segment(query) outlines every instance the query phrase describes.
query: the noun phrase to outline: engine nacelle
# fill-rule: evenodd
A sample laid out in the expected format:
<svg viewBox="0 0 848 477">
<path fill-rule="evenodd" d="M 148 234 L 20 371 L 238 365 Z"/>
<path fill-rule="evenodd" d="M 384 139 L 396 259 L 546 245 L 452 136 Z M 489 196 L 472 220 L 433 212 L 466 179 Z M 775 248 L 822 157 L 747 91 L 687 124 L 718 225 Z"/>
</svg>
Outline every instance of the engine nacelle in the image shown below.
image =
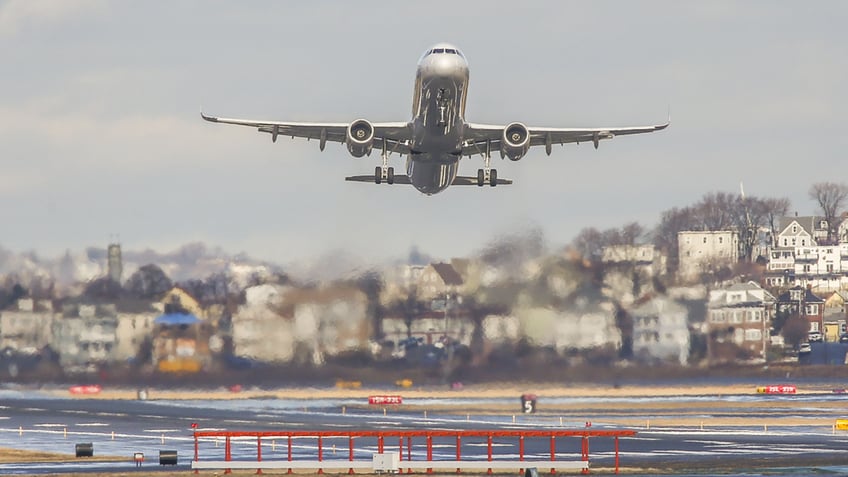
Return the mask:
<svg viewBox="0 0 848 477">
<path fill-rule="evenodd" d="M 518 161 L 526 154 L 529 149 L 530 143 L 530 136 L 527 127 L 521 123 L 515 122 L 508 125 L 504 128 L 501 144 L 501 155 L 507 157 L 513 161 Z"/>
<path fill-rule="evenodd" d="M 349 151 L 354 157 L 361 157 L 371 153 L 374 137 L 374 129 L 371 123 L 363 119 L 359 119 L 352 122 L 348 127 L 346 133 L 346 144 Z"/>
</svg>

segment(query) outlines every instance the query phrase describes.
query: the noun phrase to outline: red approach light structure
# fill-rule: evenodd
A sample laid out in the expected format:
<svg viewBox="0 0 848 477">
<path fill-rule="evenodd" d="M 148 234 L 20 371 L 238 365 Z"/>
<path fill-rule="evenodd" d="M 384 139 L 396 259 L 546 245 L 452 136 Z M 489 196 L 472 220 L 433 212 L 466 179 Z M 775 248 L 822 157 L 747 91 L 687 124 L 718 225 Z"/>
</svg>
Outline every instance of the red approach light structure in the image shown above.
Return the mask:
<svg viewBox="0 0 848 477">
<path fill-rule="evenodd" d="M 636 430 L 594 430 L 588 428 L 577 430 L 438 430 L 346 431 L 293 431 L 289 432 L 261 431 L 197 431 L 193 432 L 194 442 L 194 464 L 199 462 L 199 440 L 204 439 L 216 439 L 223 438 L 225 443 L 224 454 L 225 463 L 237 464 L 232 459 L 232 439 L 256 439 L 256 453 L 257 473 L 261 473 L 262 463 L 262 439 L 270 439 L 273 443 L 277 439 L 285 439 L 287 443 L 287 462 L 293 464 L 287 471 L 291 474 L 294 468 L 302 468 L 292 457 L 292 439 L 317 439 L 317 461 L 315 467 L 320 475 L 324 472 L 319 463 L 325 462 L 324 455 L 325 448 L 324 439 L 348 439 L 348 458 L 346 462 L 350 462 L 349 474 L 354 474 L 354 464 L 361 469 L 362 459 L 354 460 L 355 440 L 369 437 L 371 442 L 376 439 L 378 453 L 383 453 L 388 440 L 390 446 L 400 451 L 401 462 L 412 462 L 413 441 L 425 440 L 427 465 L 438 464 L 438 461 L 433 461 L 433 438 L 455 438 L 456 461 L 446 461 L 458 465 L 456 472 L 460 474 L 462 461 L 461 446 L 463 439 L 476 438 L 485 438 L 487 445 L 487 463 L 498 463 L 493 458 L 493 438 L 512 438 L 518 440 L 519 454 L 519 461 L 525 462 L 525 438 L 550 438 L 550 458 L 551 474 L 555 474 L 556 464 L 556 439 L 562 437 L 581 438 L 581 461 L 585 463 L 582 473 L 588 473 L 589 449 L 589 438 L 598 438 L 602 437 L 615 439 L 615 473 L 619 473 L 619 437 L 635 437 Z M 433 467 L 425 469 L 428 474 L 433 473 Z M 230 468 L 216 467 L 225 469 L 225 473 L 232 473 Z M 412 473 L 412 468 L 407 468 L 407 473 Z M 492 474 L 492 468 L 488 468 L 487 473 Z M 397 442 L 396 448 L 391 442 Z M 287 468 L 283 465 L 274 467 Z M 246 464 L 242 461 L 238 464 Z M 242 465 L 238 468 L 246 468 Z"/>
</svg>

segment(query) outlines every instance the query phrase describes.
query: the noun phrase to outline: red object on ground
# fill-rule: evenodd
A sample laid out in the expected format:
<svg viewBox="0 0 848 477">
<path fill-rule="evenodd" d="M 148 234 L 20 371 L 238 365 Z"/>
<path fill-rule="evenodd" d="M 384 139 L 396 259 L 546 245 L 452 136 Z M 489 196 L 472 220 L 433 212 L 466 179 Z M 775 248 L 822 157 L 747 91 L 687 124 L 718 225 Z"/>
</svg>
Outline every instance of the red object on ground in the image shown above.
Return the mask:
<svg viewBox="0 0 848 477">
<path fill-rule="evenodd" d="M 760 392 L 767 394 L 795 394 L 797 391 L 797 387 L 794 385 L 773 385 L 761 387 Z"/>
<path fill-rule="evenodd" d="M 403 403 L 402 396 L 398 395 L 376 395 L 372 396 L 369 396 L 369 405 L 399 405 Z"/>
<path fill-rule="evenodd" d="M 229 391 L 234 393 L 238 393 L 242 391 L 242 386 L 239 384 L 235 384 L 237 385 L 232 385 L 229 387 Z"/>
<path fill-rule="evenodd" d="M 69 388 L 69 392 L 72 394 L 95 394 L 100 393 L 102 389 L 100 385 L 76 385 Z"/>
</svg>

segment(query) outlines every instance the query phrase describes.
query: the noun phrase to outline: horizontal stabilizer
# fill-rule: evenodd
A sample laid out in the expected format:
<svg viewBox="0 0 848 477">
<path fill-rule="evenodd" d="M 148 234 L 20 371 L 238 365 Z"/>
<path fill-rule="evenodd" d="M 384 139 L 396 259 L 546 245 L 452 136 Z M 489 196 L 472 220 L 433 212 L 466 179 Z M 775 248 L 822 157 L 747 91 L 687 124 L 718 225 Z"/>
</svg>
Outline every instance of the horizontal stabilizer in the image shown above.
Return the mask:
<svg viewBox="0 0 848 477">
<path fill-rule="evenodd" d="M 375 179 L 374 175 L 361 175 L 359 176 L 350 176 L 345 178 L 346 181 L 375 183 Z M 397 184 L 410 185 L 411 183 L 407 175 L 395 175 L 393 179 L 393 184 Z M 384 179 L 383 182 L 387 182 Z"/>
<path fill-rule="evenodd" d="M 451 185 L 455 186 L 460 185 L 469 185 L 478 186 L 478 178 L 469 176 L 457 176 L 454 180 Z M 504 179 L 498 178 L 496 182 L 497 185 L 509 185 L 513 183 L 513 181 L 508 179 Z"/>
<path fill-rule="evenodd" d="M 457 176 L 452 183 L 453 186 L 462 185 L 469 185 L 478 186 L 478 181 L 477 177 L 465 176 Z M 357 182 L 375 183 L 375 179 L 373 175 L 361 175 L 357 176 L 350 176 L 345 178 L 346 181 Z M 393 183 L 394 184 L 410 185 L 411 183 L 408 176 L 404 175 L 395 175 Z M 513 180 L 497 178 L 497 185 L 509 185 L 513 183 Z"/>
</svg>

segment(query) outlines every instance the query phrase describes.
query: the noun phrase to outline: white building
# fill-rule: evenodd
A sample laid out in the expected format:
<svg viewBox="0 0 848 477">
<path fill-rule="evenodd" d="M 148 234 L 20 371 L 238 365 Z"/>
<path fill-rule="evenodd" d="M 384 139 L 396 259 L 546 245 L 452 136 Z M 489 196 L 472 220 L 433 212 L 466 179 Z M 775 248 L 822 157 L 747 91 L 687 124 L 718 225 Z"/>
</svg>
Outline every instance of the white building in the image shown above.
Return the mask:
<svg viewBox="0 0 848 477">
<path fill-rule="evenodd" d="M 282 300 L 285 288 L 279 285 L 265 284 L 245 289 L 246 303 L 238 308 L 232 317 L 232 329 L 233 351 L 236 356 L 242 357 L 264 362 L 281 363 L 289 362 L 293 358 L 294 350 L 293 321 L 291 316 L 283 316 L 282 309 Z"/>
<path fill-rule="evenodd" d="M 49 344 L 52 336 L 51 329 L 53 318 L 53 311 L 52 304 L 47 300 L 37 303 L 27 297 L 19 300 L 15 310 L 7 310 L 0 312 L 0 349 L 9 348 L 19 353 L 33 354 L 38 350 Z"/>
<path fill-rule="evenodd" d="M 684 231 L 678 232 L 678 277 L 685 281 L 696 281 L 704 274 L 712 274 L 725 267 L 730 267 L 737 263 L 739 250 L 738 236 L 735 231 L 725 230 L 727 231 Z"/>
<path fill-rule="evenodd" d="M 682 365 L 687 365 L 690 346 L 690 337 L 688 313 L 687 309 L 670 298 L 659 296 L 632 309 L 630 313 L 633 319 L 633 353 L 635 358 L 641 361 L 674 361 Z"/>
</svg>

